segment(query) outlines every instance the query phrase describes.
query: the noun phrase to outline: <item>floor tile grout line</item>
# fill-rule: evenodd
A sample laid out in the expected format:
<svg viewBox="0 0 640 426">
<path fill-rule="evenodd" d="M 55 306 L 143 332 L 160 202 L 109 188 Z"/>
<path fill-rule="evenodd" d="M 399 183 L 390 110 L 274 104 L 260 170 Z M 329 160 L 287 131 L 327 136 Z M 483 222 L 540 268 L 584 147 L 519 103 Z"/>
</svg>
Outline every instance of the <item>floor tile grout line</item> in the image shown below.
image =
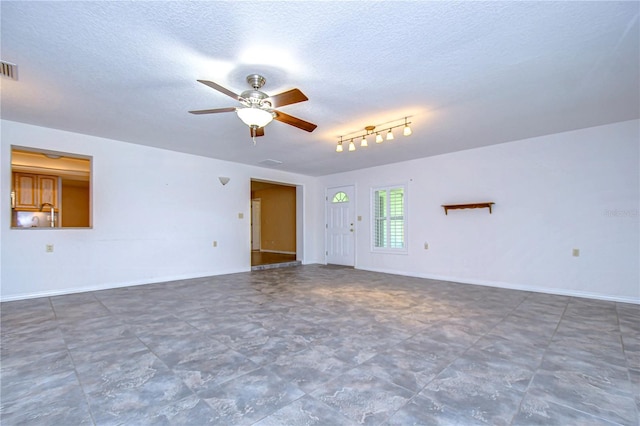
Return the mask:
<svg viewBox="0 0 640 426">
<path fill-rule="evenodd" d="M 568 297 L 564 310 L 552 335 L 548 342 L 542 355 L 541 360 L 534 372 L 534 373 L 527 387 L 523 393 L 523 398 L 515 414 L 521 412 L 523 402 L 535 377 L 538 373 L 544 361 L 549 348 L 558 330 L 559 329 L 567 311 L 574 297 Z M 559 402 L 553 401 L 553 403 L 566 409 L 573 411 L 579 412 L 594 419 L 602 420 L 616 424 L 612 420 L 604 418 L 600 416 L 589 413 L 572 406 L 568 406 Z M 514 424 L 515 418 L 514 416 L 510 424 Z"/>
<path fill-rule="evenodd" d="M 94 426 L 97 425 L 93 411 L 90 404 L 88 395 L 85 389 L 84 384 L 78 372 L 77 363 L 69 347 L 69 342 L 61 328 L 58 320 L 54 319 L 56 322 L 61 334 L 63 340 L 65 344 L 66 351 L 71 361 L 76 381 L 77 381 L 83 396 L 84 401 L 87 407 L 87 410 L 92 421 Z"/>
<path fill-rule="evenodd" d="M 468 347 L 450 362 L 437 371 L 430 380 L 414 393 L 414 395 L 404 404 L 392 413 L 385 421 L 391 418 L 404 407 L 419 396 L 422 391 L 445 370 L 451 366 L 472 348 L 476 345 L 476 343 L 486 336 L 516 310 L 529 297 L 530 293 L 527 293 L 517 305 L 503 316 L 501 320 L 495 323 L 495 325 L 472 342 L 469 347 Z M 440 320 L 432 325 L 436 325 L 444 320 Z M 453 316 L 449 316 L 450 319 Z"/>
<path fill-rule="evenodd" d="M 523 403 L 528 393 L 530 387 L 533 382 L 535 377 L 543 363 L 545 354 L 557 331 L 567 310 L 571 298 L 567 298 L 565 304 L 563 311 L 559 318 L 555 328 L 545 347 L 539 362 L 537 366 L 533 371 L 533 373 L 525 389 L 522 393 L 522 397 L 519 404 L 517 409 L 509 424 L 512 425 L 515 420 L 517 416 L 521 411 Z M 532 293 L 529 293 L 528 298 Z"/>
<path fill-rule="evenodd" d="M 498 327 L 498 325 L 502 323 L 520 307 L 532 294 L 531 292 L 525 292 L 524 296 L 520 302 L 516 306 L 503 316 L 501 320 L 494 324 L 495 325 L 474 341 L 472 345 L 456 358 L 456 360 L 469 351 L 478 341 L 487 336 L 490 335 L 490 332 Z M 516 416 L 520 408 L 520 404 L 517 410 L 515 410 L 514 417 Z M 448 365 L 451 366 L 455 360 Z M 526 392 L 523 392 L 523 399 Z M 444 370 L 441 370 L 440 374 Z"/>
<path fill-rule="evenodd" d="M 130 332 L 148 351 L 174 375 L 176 375 L 170 367 L 143 341 L 140 338 L 131 328 L 131 324 L 120 314 L 115 313 L 105 305 L 101 299 L 97 297 L 96 291 L 92 291 L 92 296 L 109 312 L 112 317 L 125 326 L 126 330 Z M 90 415 L 94 424 L 97 425 L 95 418 L 94 412 L 89 403 L 88 395 L 77 371 L 76 363 L 73 359 L 67 344 L 67 349 L 74 365 L 74 370 L 78 381 L 82 390 L 88 409 Z M 192 395 L 201 400 L 199 396 L 180 379 L 184 386 L 189 389 Z M 168 402 L 160 407 L 162 408 L 171 406 L 172 402 Z M 176 317 L 172 313 L 171 316 Z M 63 337 L 64 339 L 64 332 Z"/>
<path fill-rule="evenodd" d="M 65 345 L 65 349 L 68 356 L 72 364 L 75 378 L 82 393 L 84 401 L 86 405 L 88 413 L 94 426 L 97 424 L 92 410 L 89 401 L 88 396 L 83 383 L 78 372 L 76 362 L 70 350 L 68 340 L 65 335 L 61 327 L 60 320 L 58 317 L 57 310 L 53 303 L 52 297 L 47 297 L 48 302 L 51 307 L 54 316 L 53 320 L 56 324 L 56 327 L 60 332 L 61 337 Z"/>
<path fill-rule="evenodd" d="M 615 309 L 618 329 L 620 336 L 622 348 L 622 351 L 625 357 L 626 365 L 627 369 L 627 378 L 631 386 L 632 391 L 633 389 L 633 381 L 631 375 L 632 366 L 629 360 L 625 346 L 625 339 L 620 322 L 619 303 L 615 302 Z M 639 420 L 640 425 L 640 404 L 634 404 L 636 409 L 636 416 Z M 634 394 L 632 392 L 631 397 L 633 399 L 638 398 L 638 401 L 640 401 L 640 384 L 638 387 L 638 396 L 634 398 Z M 640 371 L 640 364 L 637 369 Z"/>
</svg>

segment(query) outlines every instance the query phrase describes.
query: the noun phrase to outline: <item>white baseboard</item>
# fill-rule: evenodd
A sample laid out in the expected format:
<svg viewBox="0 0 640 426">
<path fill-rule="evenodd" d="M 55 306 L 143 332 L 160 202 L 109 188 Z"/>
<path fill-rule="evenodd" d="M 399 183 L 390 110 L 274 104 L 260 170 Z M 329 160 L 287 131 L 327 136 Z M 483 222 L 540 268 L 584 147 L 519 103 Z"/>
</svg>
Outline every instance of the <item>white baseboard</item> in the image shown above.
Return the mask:
<svg viewBox="0 0 640 426">
<path fill-rule="evenodd" d="M 429 274 L 411 274 L 400 271 L 375 268 L 364 268 L 356 267 L 356 269 L 395 275 L 405 276 L 472 285 L 478 285 L 524 291 L 601 300 L 634 304 L 640 305 L 640 299 L 606 295 L 594 293 L 552 288 L 542 288 L 526 285 L 510 283 L 444 276 Z M 215 273 L 193 274 L 133 281 L 117 283 L 107 283 L 98 285 L 21 294 L 4 297 L 0 295 L 0 302 L 6 302 L 44 297 L 48 297 L 118 288 L 183 280 L 245 272 L 251 271 L 249 267 L 230 270 L 215 271 Z M 304 264 L 317 264 L 326 265 L 326 263 L 315 262 L 303 263 Z"/>
<path fill-rule="evenodd" d="M 218 271 L 201 274 L 192 274 L 175 276 L 161 277 L 117 283 L 107 283 L 91 286 L 44 291 L 7 296 L 8 297 L 0 296 L 0 302 L 6 302 L 44 297 L 50 297 L 78 293 L 114 289 L 118 288 L 154 284 L 175 281 L 209 277 L 250 271 L 250 267 L 246 268 Z"/>
<path fill-rule="evenodd" d="M 365 268 L 355 267 L 359 269 L 374 272 L 386 273 L 396 275 L 415 277 L 462 284 L 477 285 L 532 292 L 574 297 L 602 300 L 640 305 L 640 298 L 623 297 L 607 295 L 596 293 L 554 288 L 544 288 L 521 284 L 463 278 L 420 273 L 414 274 L 401 271 L 375 268 Z"/>
</svg>

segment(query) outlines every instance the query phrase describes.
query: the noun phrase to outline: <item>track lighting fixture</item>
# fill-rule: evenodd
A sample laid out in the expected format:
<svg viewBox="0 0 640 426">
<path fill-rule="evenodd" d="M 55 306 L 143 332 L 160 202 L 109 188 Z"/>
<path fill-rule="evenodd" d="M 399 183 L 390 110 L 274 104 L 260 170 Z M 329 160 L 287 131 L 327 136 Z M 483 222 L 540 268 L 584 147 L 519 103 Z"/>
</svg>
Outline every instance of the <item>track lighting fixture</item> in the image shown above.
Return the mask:
<svg viewBox="0 0 640 426">
<path fill-rule="evenodd" d="M 403 135 L 405 136 L 409 136 L 412 134 L 412 130 L 411 129 L 408 125 L 406 116 L 405 118 L 405 126 L 403 130 Z"/>
<path fill-rule="evenodd" d="M 353 137 L 349 139 L 348 150 L 353 151 L 357 150 L 353 139 L 361 138 L 360 147 L 368 147 L 367 136 L 374 134 L 375 126 L 366 126 L 364 129 L 365 133 Z M 392 130 L 396 128 L 403 127 L 403 136 L 409 136 L 412 134 L 412 130 L 408 125 L 412 123 L 408 121 L 409 117 L 404 117 L 404 123 L 391 126 L 387 128 L 386 140 L 389 141 L 394 140 L 394 135 Z M 375 143 L 378 144 L 382 143 L 384 139 L 380 132 L 381 131 L 375 131 Z M 340 140 L 336 148 L 336 152 L 343 152 L 343 140 L 344 136 L 340 136 Z"/>
</svg>

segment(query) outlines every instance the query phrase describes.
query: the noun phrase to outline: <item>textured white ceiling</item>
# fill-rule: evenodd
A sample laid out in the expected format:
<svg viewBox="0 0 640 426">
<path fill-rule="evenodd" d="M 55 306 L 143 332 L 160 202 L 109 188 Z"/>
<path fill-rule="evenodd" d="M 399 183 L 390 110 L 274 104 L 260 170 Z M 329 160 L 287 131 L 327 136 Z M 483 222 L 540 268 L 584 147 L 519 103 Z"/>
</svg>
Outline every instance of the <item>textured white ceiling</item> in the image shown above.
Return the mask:
<svg viewBox="0 0 640 426">
<path fill-rule="evenodd" d="M 274 168 L 317 176 L 636 118 L 640 115 L 638 2 L 270 2 L 256 1 L 184 2 L 1 2 L 1 59 L 19 65 L 19 81 L 1 79 L 1 118 L 254 165 L 268 158 L 283 162 Z M 233 113 L 193 116 L 188 110 L 238 106 L 234 100 L 199 83 L 197 79 L 212 80 L 238 93 L 248 88 L 244 76 L 258 72 L 268 79 L 262 90 L 272 95 L 296 87 L 310 97 L 307 102 L 281 107 L 282 111 L 319 125 L 312 134 L 276 121 L 266 126 L 266 135 L 253 147 L 248 130 Z M 414 134 L 406 139 L 397 133 L 395 141 L 339 154 L 334 151 L 339 135 L 362 133 L 363 126 L 400 123 L 405 115 L 412 118 Z"/>
</svg>

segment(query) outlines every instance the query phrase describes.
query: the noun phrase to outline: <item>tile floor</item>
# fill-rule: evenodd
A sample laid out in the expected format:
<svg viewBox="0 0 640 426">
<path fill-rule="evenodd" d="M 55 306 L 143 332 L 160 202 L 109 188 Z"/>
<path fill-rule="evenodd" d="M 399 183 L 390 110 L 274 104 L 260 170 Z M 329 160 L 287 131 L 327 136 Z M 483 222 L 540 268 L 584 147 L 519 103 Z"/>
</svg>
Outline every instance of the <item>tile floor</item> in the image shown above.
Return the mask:
<svg viewBox="0 0 640 426">
<path fill-rule="evenodd" d="M 251 266 L 258 266 L 274 264 L 288 263 L 296 261 L 296 254 L 289 254 L 268 252 L 264 252 L 253 250 L 251 253 Z"/>
<path fill-rule="evenodd" d="M 640 405 L 640 306 L 403 277 L 330 266 L 311 265 L 12 302 L 1 303 L 1 425 L 237 425 L 476 425 L 638 425 Z"/>
<path fill-rule="evenodd" d="M 296 259 L 296 254 L 289 254 L 265 252 L 255 251 L 251 251 L 251 270 L 254 271 L 276 268 L 295 266 L 299 266 L 303 263 Z"/>
</svg>

